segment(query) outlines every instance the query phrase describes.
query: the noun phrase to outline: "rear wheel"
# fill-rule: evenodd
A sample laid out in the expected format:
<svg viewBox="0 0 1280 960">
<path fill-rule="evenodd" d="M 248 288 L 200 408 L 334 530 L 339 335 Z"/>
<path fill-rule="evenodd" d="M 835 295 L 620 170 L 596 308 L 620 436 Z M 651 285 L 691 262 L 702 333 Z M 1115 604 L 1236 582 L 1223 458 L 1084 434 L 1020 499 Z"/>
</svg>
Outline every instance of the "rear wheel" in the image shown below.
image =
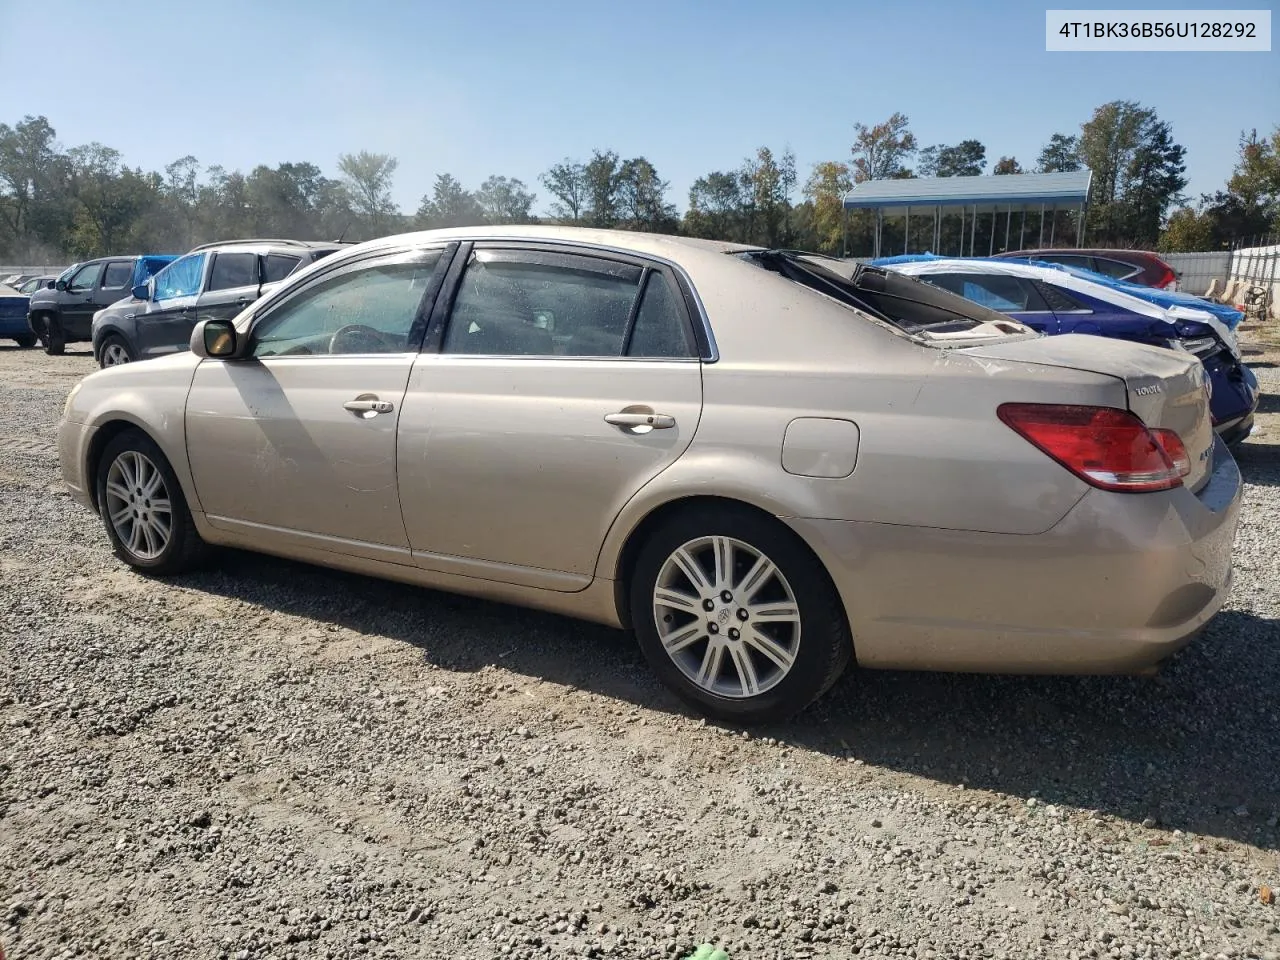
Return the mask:
<svg viewBox="0 0 1280 960">
<path fill-rule="evenodd" d="M 129 429 L 110 440 L 98 466 L 96 481 L 98 507 L 115 554 L 131 567 L 156 575 L 172 575 L 192 569 L 202 563 L 208 548 L 200 538 L 176 476 L 158 445 L 141 431 Z"/>
<path fill-rule="evenodd" d="M 100 367 L 104 368 L 131 362 L 135 359 L 126 341 L 118 335 L 112 334 L 104 338 L 99 351 L 99 359 Z"/>
<path fill-rule="evenodd" d="M 45 350 L 48 355 L 62 355 L 65 351 L 66 340 L 64 331 L 58 319 L 54 316 L 46 315 L 44 319 L 45 334 L 44 339 Z"/>
<path fill-rule="evenodd" d="M 805 708 L 833 685 L 852 657 L 852 642 L 841 602 L 825 570 L 797 536 L 777 521 L 741 509 L 715 508 L 677 515 L 656 531 L 641 549 L 630 588 L 632 621 L 641 647 L 658 676 L 683 699 L 702 712 L 723 720 L 754 723 L 780 720 Z"/>
</svg>

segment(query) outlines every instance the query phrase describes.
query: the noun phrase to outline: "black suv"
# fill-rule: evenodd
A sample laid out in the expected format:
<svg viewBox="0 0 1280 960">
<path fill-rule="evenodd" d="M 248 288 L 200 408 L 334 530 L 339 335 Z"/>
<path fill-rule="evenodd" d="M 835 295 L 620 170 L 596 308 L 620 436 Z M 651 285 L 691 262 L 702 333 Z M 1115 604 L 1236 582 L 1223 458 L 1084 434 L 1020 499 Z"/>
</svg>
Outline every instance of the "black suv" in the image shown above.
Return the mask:
<svg viewBox="0 0 1280 960">
<path fill-rule="evenodd" d="M 39 289 L 31 294 L 27 310 L 27 321 L 32 334 L 40 340 L 49 354 L 62 354 L 67 343 L 90 341 L 92 318 L 97 311 L 129 295 L 131 288 L 146 281 L 157 272 L 176 259 L 175 255 L 145 255 L 126 257 L 105 257 L 74 264 L 60 275 L 53 287 Z"/>
<path fill-rule="evenodd" d="M 202 319 L 231 319 L 290 274 L 340 249 L 340 244 L 273 239 L 250 239 L 199 245 L 132 290 L 132 296 L 96 313 L 92 323 L 92 347 L 100 366 L 105 367 L 187 350 L 192 329 Z"/>
</svg>

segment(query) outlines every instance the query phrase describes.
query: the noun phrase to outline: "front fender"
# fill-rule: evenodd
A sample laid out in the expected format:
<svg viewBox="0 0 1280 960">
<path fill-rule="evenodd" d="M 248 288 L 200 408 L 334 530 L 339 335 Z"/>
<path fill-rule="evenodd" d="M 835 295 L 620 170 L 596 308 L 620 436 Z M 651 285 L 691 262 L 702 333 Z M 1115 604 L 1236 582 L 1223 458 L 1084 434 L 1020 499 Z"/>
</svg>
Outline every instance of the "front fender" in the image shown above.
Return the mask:
<svg viewBox="0 0 1280 960">
<path fill-rule="evenodd" d="M 175 473 L 192 510 L 202 512 L 191 473 L 185 445 L 185 407 L 197 363 L 188 353 L 139 364 L 126 364 L 97 371 L 82 380 L 68 402 L 63 420 L 83 425 L 86 440 L 75 454 L 87 483 L 92 484 L 92 460 L 103 441 L 121 425 L 130 425 L 142 430 L 160 447 Z"/>
</svg>

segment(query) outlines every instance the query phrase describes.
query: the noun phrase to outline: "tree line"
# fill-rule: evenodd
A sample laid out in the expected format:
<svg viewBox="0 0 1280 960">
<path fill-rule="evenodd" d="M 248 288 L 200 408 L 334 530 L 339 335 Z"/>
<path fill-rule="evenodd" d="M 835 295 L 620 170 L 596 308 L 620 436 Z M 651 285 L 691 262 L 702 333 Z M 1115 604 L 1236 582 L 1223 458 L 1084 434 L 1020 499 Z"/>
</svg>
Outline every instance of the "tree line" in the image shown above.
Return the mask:
<svg viewBox="0 0 1280 960">
<path fill-rule="evenodd" d="M 586 158 L 566 158 L 549 166 L 532 186 L 516 178 L 494 173 L 470 188 L 450 173 L 440 173 L 414 213 L 402 212 L 392 198 L 398 160 L 367 151 L 339 154 L 332 177 L 310 160 L 259 166 L 245 172 L 200 164 L 194 156 L 183 156 L 156 172 L 128 166 L 118 150 L 97 142 L 63 149 L 48 118 L 27 116 L 12 126 L 0 123 L 0 262 L 56 262 L 124 251 L 183 251 L 200 242 L 250 236 L 361 240 L 415 228 L 545 222 L 648 231 L 854 255 L 868 253 L 875 223 L 865 210 L 845 218 L 841 200 L 854 184 L 870 179 L 983 175 L 988 167 L 987 149 L 978 138 L 921 146 L 905 115 L 897 113 L 876 124 L 854 123 L 848 158 L 814 162 L 802 179 L 794 153 L 763 145 L 741 163 L 696 178 L 682 214 L 670 197 L 670 187 L 650 160 L 599 148 Z M 1155 111 L 1131 100 L 1100 105 L 1076 132 L 1053 132 L 1027 169 L 1016 157 L 1001 156 L 991 164 L 991 175 L 1088 169 L 1094 174 L 1086 237 L 1090 245 L 1187 249 L 1219 249 L 1237 237 L 1280 228 L 1280 126 L 1267 138 L 1252 131 L 1242 135 L 1237 164 L 1225 187 L 1192 203 L 1185 195 L 1185 149 Z M 991 219 L 966 226 L 978 249 L 1001 248 L 1012 224 Z M 957 216 L 944 223 L 939 250 L 954 250 L 961 224 Z M 1058 237 L 1075 236 L 1068 213 L 1053 221 Z M 889 223 L 884 241 L 892 248 L 902 226 Z M 916 251 L 933 242 L 929 236 L 916 239 Z"/>
</svg>

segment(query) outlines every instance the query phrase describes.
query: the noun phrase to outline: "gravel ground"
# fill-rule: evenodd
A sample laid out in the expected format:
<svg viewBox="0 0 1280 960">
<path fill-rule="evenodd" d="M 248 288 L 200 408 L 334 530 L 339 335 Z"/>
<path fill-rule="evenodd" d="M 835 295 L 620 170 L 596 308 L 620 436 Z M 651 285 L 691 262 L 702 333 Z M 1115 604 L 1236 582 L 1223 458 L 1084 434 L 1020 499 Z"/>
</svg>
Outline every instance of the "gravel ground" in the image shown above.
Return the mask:
<svg viewBox="0 0 1280 960">
<path fill-rule="evenodd" d="M 1248 483 L 1233 598 L 1209 630 L 1157 678 L 1030 678 L 851 672 L 818 707 L 788 724 L 746 735 L 692 718 L 654 681 L 628 636 L 576 622 L 234 552 L 209 572 L 161 583 L 131 573 L 111 557 L 100 525 L 60 491 L 52 435 L 67 389 L 93 365 L 84 351 L 59 358 L 0 348 L 0 941 L 10 960 L 34 958 L 681 957 L 706 940 L 741 958 L 1280 957 L 1278 888 L 1280 628 L 1280 356 L 1252 357 L 1267 387 L 1260 432 L 1240 458 Z"/>
</svg>

